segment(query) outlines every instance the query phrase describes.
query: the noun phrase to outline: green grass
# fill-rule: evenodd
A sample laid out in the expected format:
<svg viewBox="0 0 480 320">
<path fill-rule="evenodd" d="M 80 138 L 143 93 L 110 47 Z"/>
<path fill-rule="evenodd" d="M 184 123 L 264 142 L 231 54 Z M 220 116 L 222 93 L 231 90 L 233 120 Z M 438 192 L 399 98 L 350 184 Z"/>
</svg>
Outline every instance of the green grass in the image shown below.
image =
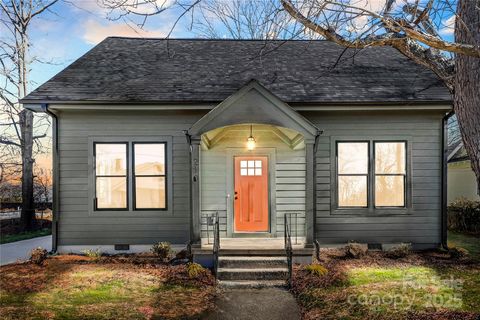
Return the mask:
<svg viewBox="0 0 480 320">
<path fill-rule="evenodd" d="M 474 236 L 456 232 L 448 231 L 448 247 L 462 247 L 468 251 L 472 259 L 480 261 L 480 238 Z"/>
<path fill-rule="evenodd" d="M 65 264 L 50 260 L 47 266 L 30 271 L 28 265 L 24 265 L 21 270 L 11 267 L 2 270 L 3 274 L 0 278 L 0 313 L 3 319 L 97 319 L 149 319 L 153 317 L 161 319 L 179 318 L 183 319 L 204 311 L 210 303 L 208 294 L 209 288 L 164 285 L 162 281 L 162 273 L 158 273 L 156 269 L 136 267 L 130 265 L 74 264 Z M 11 283 L 15 279 L 19 279 L 19 283 Z M 34 276 L 42 278 L 35 280 Z M 44 273 L 39 276 L 38 272 Z"/>
<path fill-rule="evenodd" d="M 457 293 L 455 288 L 446 283 L 440 275 L 435 269 L 427 267 L 418 267 L 416 266 L 403 268 L 397 267 L 356 268 L 348 271 L 349 281 L 352 286 L 353 291 L 361 295 L 365 295 L 371 303 L 370 307 L 377 311 L 382 310 L 386 312 L 392 307 L 396 310 L 423 310 L 430 307 L 441 306 L 453 310 L 461 308 L 461 304 L 453 299 L 456 293 L 461 294 L 460 289 Z M 390 299 L 394 300 L 390 303 Z"/>
<path fill-rule="evenodd" d="M 0 237 L 0 244 L 2 244 L 25 240 L 38 237 L 50 235 L 51 233 L 51 229 L 43 229 L 39 230 L 33 231 L 19 233 L 17 234 L 6 235 L 2 234 Z"/>
<path fill-rule="evenodd" d="M 343 271 L 347 280 L 338 285 L 311 287 L 294 286 L 294 288 L 305 288 L 298 292 L 294 291 L 299 302 L 303 307 L 306 319 L 348 319 L 352 320 L 369 319 L 387 319 L 398 320 L 408 318 L 408 314 L 412 312 L 429 314 L 432 319 L 440 317 L 432 314 L 436 312 L 450 312 L 457 313 L 453 318 L 464 319 L 462 312 L 480 314 L 480 264 L 444 263 L 431 263 L 427 260 L 423 263 L 415 258 L 409 261 L 400 262 L 386 259 L 367 259 L 363 260 L 340 261 L 328 267 Z M 308 278 L 301 278 L 299 284 L 316 283 Z"/>
</svg>

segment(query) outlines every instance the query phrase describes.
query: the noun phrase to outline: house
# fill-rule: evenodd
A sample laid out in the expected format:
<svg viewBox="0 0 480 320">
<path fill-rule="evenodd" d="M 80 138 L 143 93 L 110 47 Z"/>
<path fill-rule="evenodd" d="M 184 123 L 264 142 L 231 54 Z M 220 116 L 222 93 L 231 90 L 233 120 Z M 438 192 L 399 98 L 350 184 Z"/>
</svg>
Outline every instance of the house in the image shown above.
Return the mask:
<svg viewBox="0 0 480 320">
<path fill-rule="evenodd" d="M 446 114 L 452 110 L 451 96 L 438 78 L 430 71 L 410 61 L 394 49 L 387 47 L 347 50 L 327 41 L 302 41 L 150 39 L 110 37 L 21 100 L 26 108 L 50 114 L 54 120 L 55 213 L 54 248 L 60 252 L 73 252 L 97 247 L 104 252 L 142 251 L 159 241 L 167 241 L 177 246 L 192 244 L 198 256 L 211 252 L 214 223 L 218 214 L 221 246 L 245 250 L 269 248 L 283 249 L 286 221 L 298 252 L 311 256 L 313 246 L 341 245 L 351 241 L 369 244 L 373 248 L 404 242 L 412 243 L 415 248 L 433 248 L 445 242 L 446 170 L 444 132 Z"/>
<path fill-rule="evenodd" d="M 480 201 L 479 191 L 475 174 L 471 166 L 470 160 L 462 141 L 461 140 L 450 146 L 448 156 L 448 195 L 447 200 L 449 204 L 457 199 L 464 198 L 469 200 Z"/>
</svg>

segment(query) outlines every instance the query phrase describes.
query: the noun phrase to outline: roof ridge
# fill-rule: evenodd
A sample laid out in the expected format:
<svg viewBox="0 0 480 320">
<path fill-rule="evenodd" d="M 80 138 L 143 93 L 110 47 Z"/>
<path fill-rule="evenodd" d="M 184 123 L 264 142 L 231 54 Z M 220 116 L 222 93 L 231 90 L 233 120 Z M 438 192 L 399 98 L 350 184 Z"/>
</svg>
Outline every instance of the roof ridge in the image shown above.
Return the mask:
<svg viewBox="0 0 480 320">
<path fill-rule="evenodd" d="M 175 41 L 223 41 L 227 42 L 231 41 L 244 42 L 257 42 L 261 41 L 266 42 L 332 42 L 325 39 L 245 39 L 223 38 L 171 38 L 149 37 L 141 37 L 119 36 L 109 36 L 104 39 L 120 39 L 143 40 L 152 40 Z"/>
</svg>

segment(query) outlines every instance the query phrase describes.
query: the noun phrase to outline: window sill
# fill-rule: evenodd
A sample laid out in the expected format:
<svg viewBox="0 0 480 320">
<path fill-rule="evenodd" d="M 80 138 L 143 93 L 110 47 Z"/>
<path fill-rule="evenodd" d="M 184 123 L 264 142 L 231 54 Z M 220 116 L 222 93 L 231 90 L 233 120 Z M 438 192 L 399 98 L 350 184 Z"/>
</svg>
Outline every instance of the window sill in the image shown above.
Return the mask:
<svg viewBox="0 0 480 320">
<path fill-rule="evenodd" d="M 169 209 L 165 209 L 151 210 L 152 209 L 139 210 L 91 210 L 89 215 L 93 216 L 102 217 L 152 217 L 166 215 L 172 215 L 173 213 L 170 207 Z"/>
<path fill-rule="evenodd" d="M 380 209 L 376 208 L 361 208 L 357 209 L 347 208 L 344 209 L 339 208 L 331 210 L 331 215 L 339 215 L 362 216 L 372 216 L 376 217 L 381 216 L 409 215 L 413 215 L 413 210 L 410 208 L 384 208 Z"/>
</svg>

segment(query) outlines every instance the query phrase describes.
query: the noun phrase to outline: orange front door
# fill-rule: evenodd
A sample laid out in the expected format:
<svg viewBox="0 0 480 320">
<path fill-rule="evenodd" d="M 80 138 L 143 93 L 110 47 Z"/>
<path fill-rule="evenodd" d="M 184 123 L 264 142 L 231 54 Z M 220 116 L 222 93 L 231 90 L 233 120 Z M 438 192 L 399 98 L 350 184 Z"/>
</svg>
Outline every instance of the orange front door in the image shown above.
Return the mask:
<svg viewBox="0 0 480 320">
<path fill-rule="evenodd" d="M 268 158 L 264 156 L 248 157 L 235 157 L 234 170 L 235 170 L 234 211 L 235 232 L 267 232 L 269 229 L 268 198 Z"/>
</svg>

